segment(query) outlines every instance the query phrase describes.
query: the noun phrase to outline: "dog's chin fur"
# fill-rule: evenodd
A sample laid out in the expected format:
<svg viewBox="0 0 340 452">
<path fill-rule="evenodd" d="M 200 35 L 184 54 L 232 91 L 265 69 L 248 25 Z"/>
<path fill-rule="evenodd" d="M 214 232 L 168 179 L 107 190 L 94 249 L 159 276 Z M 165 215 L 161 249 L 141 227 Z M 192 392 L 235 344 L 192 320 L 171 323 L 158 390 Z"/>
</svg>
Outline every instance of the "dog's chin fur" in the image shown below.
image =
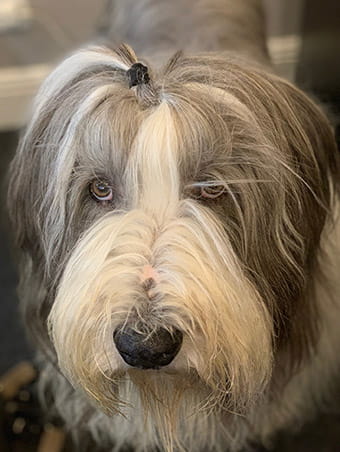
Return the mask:
<svg viewBox="0 0 340 452">
<path fill-rule="evenodd" d="M 149 451 L 156 447 L 169 451 L 241 450 L 255 440 L 267 444 L 277 430 L 297 425 L 313 413 L 324 398 L 339 367 L 338 347 L 339 285 L 336 273 L 340 264 L 338 201 L 339 159 L 331 127 L 320 108 L 293 85 L 273 74 L 266 56 L 259 5 L 256 0 L 234 1 L 204 0 L 194 23 L 214 16 L 217 24 L 202 50 L 211 50 L 215 29 L 232 30 L 229 53 L 217 43 L 213 53 L 204 52 L 191 57 L 177 52 L 163 67 L 149 67 L 150 81 L 129 89 L 128 69 L 139 60 L 130 46 L 86 48 L 70 56 L 47 78 L 36 98 L 34 111 L 11 167 L 9 206 L 18 245 L 22 249 L 20 291 L 23 312 L 30 333 L 43 354 L 40 387 L 80 442 L 88 431 L 101 446 L 117 451 L 129 444 L 137 451 Z M 133 369 L 124 362 L 113 343 L 113 332 L 128 326 L 136 331 L 181 330 L 184 342 L 173 362 L 158 370 Z M 89 186 L 93 180 L 107 181 L 113 189 L 113 200 L 99 203 L 90 198 Z M 165 2 L 140 2 L 157 16 Z M 152 288 L 143 284 L 144 268 L 151 268 L 154 276 Z M 160 39 L 161 49 L 146 45 L 146 53 L 163 51 L 166 47 Z M 132 18 L 140 11 L 127 1 Z M 169 32 L 169 39 L 176 47 L 178 34 Z M 244 29 L 243 19 L 249 19 L 253 26 Z M 197 50 L 190 40 L 188 51 Z"/>
</svg>

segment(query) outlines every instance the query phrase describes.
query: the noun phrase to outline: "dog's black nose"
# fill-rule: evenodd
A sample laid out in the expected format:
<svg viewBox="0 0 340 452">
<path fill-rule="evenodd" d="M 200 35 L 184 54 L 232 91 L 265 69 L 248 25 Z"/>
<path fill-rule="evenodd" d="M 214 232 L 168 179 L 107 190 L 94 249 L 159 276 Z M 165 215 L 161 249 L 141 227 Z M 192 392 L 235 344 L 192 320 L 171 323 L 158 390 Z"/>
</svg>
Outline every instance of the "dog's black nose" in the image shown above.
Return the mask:
<svg viewBox="0 0 340 452">
<path fill-rule="evenodd" d="M 175 357 L 179 351 L 182 343 L 183 337 L 182 332 L 176 329 L 170 332 L 163 328 L 159 328 L 151 333 L 146 333 L 138 332 L 129 327 L 122 329 L 117 329 L 114 334 L 114 341 L 117 349 L 125 362 L 131 366 L 139 368 L 148 369 L 157 368 L 168 365 Z"/>
</svg>

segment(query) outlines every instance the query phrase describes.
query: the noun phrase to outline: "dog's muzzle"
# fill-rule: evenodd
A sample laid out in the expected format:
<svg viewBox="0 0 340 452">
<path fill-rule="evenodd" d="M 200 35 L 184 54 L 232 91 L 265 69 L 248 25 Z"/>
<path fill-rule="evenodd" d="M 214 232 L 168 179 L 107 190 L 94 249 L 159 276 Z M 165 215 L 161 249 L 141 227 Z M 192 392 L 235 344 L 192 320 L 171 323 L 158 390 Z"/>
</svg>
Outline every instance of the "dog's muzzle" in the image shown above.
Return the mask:
<svg viewBox="0 0 340 452">
<path fill-rule="evenodd" d="M 140 331 L 136 331 L 128 326 L 122 330 L 118 328 L 113 335 L 114 341 L 117 349 L 124 361 L 131 366 L 144 369 L 156 369 L 170 364 L 180 350 L 183 339 L 183 335 L 181 331 L 175 329 L 170 332 L 162 327 L 152 332 L 144 333 Z"/>
</svg>

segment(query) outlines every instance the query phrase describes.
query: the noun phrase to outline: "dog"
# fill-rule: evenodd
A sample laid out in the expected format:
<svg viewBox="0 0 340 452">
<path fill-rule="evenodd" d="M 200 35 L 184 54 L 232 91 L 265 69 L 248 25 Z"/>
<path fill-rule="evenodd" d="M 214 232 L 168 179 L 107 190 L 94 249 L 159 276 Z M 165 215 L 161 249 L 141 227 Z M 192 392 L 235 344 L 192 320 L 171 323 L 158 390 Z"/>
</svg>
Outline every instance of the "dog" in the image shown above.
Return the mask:
<svg viewBox="0 0 340 452">
<path fill-rule="evenodd" d="M 339 193 L 339 157 L 332 128 L 321 107 L 295 86 L 274 73 L 266 48 L 263 13 L 260 0 L 139 0 L 115 0 L 109 38 L 127 44 L 88 46 L 65 59 L 47 78 L 36 97 L 31 116 L 10 169 L 9 207 L 16 243 L 20 251 L 20 294 L 22 311 L 30 336 L 37 347 L 41 371 L 39 390 L 48 402 L 48 409 L 58 412 L 80 445 L 90 436 L 104 450 L 120 451 L 129 446 L 136 451 L 249 451 L 255 443 L 269 447 L 278 430 L 291 430 L 310 418 L 326 399 L 339 368 L 339 277 L 340 252 Z"/>
</svg>

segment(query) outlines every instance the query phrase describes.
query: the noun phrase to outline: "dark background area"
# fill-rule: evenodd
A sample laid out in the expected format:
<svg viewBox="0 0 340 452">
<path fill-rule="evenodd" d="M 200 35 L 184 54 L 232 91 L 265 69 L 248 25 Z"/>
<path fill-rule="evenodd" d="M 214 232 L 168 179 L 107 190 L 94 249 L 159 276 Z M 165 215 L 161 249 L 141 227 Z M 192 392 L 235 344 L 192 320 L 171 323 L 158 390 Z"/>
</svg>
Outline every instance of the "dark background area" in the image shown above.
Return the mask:
<svg viewBox="0 0 340 452">
<path fill-rule="evenodd" d="M 303 8 L 301 30 L 302 46 L 296 73 L 296 80 L 299 85 L 318 97 L 321 101 L 325 103 L 331 114 L 335 127 L 339 133 L 340 115 L 340 0 L 305 0 Z M 0 347 L 0 375 L 22 359 L 29 359 L 32 355 L 30 349 L 25 340 L 25 336 L 18 312 L 18 303 L 16 295 L 16 289 L 17 277 L 10 240 L 10 230 L 5 205 L 6 181 L 6 171 L 17 144 L 18 138 L 18 130 L 0 132 L 0 180 L 1 184 L 0 201 Z M 307 425 L 299 432 L 293 436 L 284 433 L 278 437 L 275 451 L 310 452 L 340 452 L 340 391 L 335 391 L 332 406 L 329 406 L 328 414 L 322 414 L 313 422 Z"/>
<path fill-rule="evenodd" d="M 16 294 L 17 277 L 16 268 L 14 262 L 14 253 L 10 244 L 10 227 L 6 210 L 6 178 L 8 165 L 16 147 L 19 134 L 15 131 L 0 133 L 0 178 L 1 182 L 0 201 L 0 241 L 1 245 L 0 250 L 0 301 L 1 305 L 0 312 L 0 342 L 1 346 L 0 365 L 0 374 L 19 361 L 23 359 L 29 358 L 31 354 L 25 340 L 25 335 L 18 312 L 18 302 Z"/>
</svg>

